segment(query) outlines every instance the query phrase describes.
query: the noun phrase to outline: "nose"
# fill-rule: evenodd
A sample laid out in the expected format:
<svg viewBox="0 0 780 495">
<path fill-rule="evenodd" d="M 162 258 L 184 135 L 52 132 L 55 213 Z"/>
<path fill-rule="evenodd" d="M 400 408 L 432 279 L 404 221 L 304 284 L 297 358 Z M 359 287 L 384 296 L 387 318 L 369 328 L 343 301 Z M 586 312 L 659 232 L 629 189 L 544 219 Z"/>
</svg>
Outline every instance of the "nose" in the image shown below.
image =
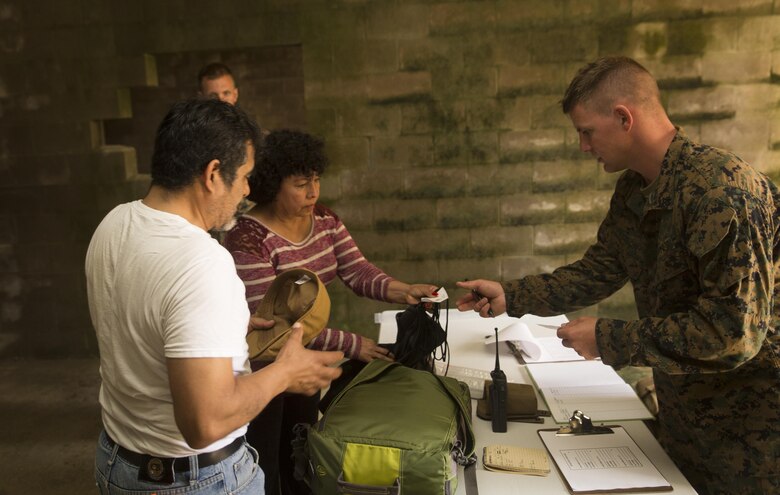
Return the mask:
<svg viewBox="0 0 780 495">
<path fill-rule="evenodd" d="M 312 181 L 307 189 L 307 195 L 309 198 L 313 198 L 318 197 L 319 193 L 320 186 L 319 182 L 313 181 Z"/>
<path fill-rule="evenodd" d="M 579 146 L 581 151 L 586 153 L 591 151 L 592 149 L 588 140 L 580 135 L 579 140 Z"/>
</svg>

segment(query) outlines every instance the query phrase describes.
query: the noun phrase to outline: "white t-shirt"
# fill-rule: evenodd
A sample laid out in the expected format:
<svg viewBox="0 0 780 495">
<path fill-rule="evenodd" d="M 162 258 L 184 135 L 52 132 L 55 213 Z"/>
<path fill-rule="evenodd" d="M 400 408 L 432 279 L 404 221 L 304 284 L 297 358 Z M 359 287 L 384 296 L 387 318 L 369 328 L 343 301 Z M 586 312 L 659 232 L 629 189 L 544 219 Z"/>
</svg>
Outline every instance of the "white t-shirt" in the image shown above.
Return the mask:
<svg viewBox="0 0 780 495">
<path fill-rule="evenodd" d="M 86 274 L 90 311 L 100 350 L 100 359 L 102 420 L 108 434 L 119 444 L 133 451 L 167 457 L 181 457 L 218 449 L 245 433 L 246 424 L 218 442 L 199 450 L 189 448 L 175 423 L 166 358 L 231 357 L 235 374 L 250 373 L 247 344 L 245 339 L 249 315 L 243 282 L 238 278 L 231 255 L 207 233 L 179 216 L 159 211 L 137 201 L 118 206 L 107 215 L 94 233 L 86 256 Z"/>
</svg>

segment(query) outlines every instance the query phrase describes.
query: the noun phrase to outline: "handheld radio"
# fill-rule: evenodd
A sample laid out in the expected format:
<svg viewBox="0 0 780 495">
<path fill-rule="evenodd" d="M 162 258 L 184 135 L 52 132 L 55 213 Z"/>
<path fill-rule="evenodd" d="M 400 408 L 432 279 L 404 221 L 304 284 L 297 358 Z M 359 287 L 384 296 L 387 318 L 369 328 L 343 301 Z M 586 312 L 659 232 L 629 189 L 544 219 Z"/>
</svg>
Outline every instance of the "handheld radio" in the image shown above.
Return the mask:
<svg viewBox="0 0 780 495">
<path fill-rule="evenodd" d="M 500 368 L 499 362 L 498 341 L 498 330 L 496 326 L 495 330 L 496 342 L 496 354 L 495 369 L 490 373 L 492 381 L 490 388 L 491 414 L 492 428 L 493 432 L 507 432 L 507 396 L 508 392 L 507 381 L 505 374 Z"/>
</svg>

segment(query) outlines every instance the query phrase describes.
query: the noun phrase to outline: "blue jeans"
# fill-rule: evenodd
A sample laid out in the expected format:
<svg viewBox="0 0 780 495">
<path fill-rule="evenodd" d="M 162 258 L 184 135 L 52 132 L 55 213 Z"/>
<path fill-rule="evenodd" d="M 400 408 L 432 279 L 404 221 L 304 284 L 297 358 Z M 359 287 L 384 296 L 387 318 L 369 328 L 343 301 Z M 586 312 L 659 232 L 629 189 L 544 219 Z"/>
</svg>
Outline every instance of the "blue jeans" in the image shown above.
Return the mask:
<svg viewBox="0 0 780 495">
<path fill-rule="evenodd" d="M 138 466 L 132 465 L 117 455 L 117 447 L 108 441 L 106 433 L 102 431 L 99 438 L 96 453 L 95 477 L 101 495 L 128 495 L 155 494 L 160 495 L 193 494 L 241 494 L 264 495 L 264 475 L 257 462 L 258 456 L 256 450 L 246 443 L 233 454 L 216 464 L 202 468 L 198 466 L 197 455 L 177 461 L 174 484 L 161 484 L 138 480 Z M 179 468 L 179 461 L 186 466 Z"/>
</svg>

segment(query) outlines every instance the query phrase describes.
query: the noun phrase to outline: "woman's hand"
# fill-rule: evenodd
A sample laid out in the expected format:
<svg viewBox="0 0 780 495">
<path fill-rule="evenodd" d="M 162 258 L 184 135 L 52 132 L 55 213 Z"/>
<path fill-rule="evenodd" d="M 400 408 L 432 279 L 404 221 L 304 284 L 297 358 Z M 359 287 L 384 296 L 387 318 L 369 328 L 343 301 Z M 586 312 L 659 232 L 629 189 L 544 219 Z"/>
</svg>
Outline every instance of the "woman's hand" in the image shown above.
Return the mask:
<svg viewBox="0 0 780 495">
<path fill-rule="evenodd" d="M 414 305 L 420 303 L 421 297 L 435 297 L 439 287 L 434 285 L 426 284 L 407 284 L 397 280 L 393 280 L 389 283 L 387 297 L 388 302 L 392 302 L 398 304 L 405 304 Z"/>
<path fill-rule="evenodd" d="M 364 362 L 369 362 L 374 359 L 382 359 L 388 361 L 393 361 L 395 356 L 387 349 L 380 346 L 372 339 L 365 337 L 361 337 L 362 341 L 358 359 Z"/>
<path fill-rule="evenodd" d="M 406 295 L 406 303 L 412 305 L 420 303 L 422 297 L 436 297 L 439 287 L 427 284 L 413 284 L 409 286 Z"/>
</svg>

